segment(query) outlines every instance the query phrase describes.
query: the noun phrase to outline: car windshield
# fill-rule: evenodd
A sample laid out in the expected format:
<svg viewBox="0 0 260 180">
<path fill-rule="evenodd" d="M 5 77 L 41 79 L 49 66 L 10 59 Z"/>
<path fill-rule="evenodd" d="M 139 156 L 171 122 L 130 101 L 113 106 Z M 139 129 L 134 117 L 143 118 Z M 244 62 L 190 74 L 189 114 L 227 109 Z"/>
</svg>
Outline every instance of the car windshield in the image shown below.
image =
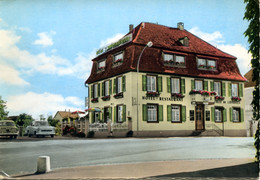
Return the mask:
<svg viewBox="0 0 260 180">
<path fill-rule="evenodd" d="M 48 122 L 46 121 L 37 121 L 39 122 L 35 122 L 35 126 L 48 126 Z"/>
<path fill-rule="evenodd" d="M 0 120 L 0 126 L 14 126 L 14 123 L 12 122 L 4 122 L 6 121 L 2 122 Z"/>
</svg>

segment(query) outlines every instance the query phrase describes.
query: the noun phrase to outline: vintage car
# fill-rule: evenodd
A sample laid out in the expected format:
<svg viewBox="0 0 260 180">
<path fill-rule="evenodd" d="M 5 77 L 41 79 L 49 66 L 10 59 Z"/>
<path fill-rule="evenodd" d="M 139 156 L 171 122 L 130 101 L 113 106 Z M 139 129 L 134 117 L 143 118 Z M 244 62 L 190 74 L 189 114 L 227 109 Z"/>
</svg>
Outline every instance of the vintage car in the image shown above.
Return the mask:
<svg viewBox="0 0 260 180">
<path fill-rule="evenodd" d="M 10 120 L 0 120 L 0 136 L 9 136 L 9 138 L 17 138 L 18 134 L 18 128 L 16 126 L 14 121 Z"/>
<path fill-rule="evenodd" d="M 53 138 L 55 134 L 55 128 L 53 126 L 49 126 L 48 122 L 46 121 L 34 121 L 31 126 L 27 126 L 26 129 L 26 133 L 29 137 L 34 136 L 38 137 L 43 136 L 41 137 L 50 136 Z"/>
</svg>

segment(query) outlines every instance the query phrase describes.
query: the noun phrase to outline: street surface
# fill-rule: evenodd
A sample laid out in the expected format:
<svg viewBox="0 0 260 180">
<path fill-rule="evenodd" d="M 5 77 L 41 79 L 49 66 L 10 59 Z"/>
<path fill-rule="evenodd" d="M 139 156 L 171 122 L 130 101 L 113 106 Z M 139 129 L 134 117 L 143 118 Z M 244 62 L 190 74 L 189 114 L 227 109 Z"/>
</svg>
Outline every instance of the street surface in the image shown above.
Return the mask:
<svg viewBox="0 0 260 180">
<path fill-rule="evenodd" d="M 37 160 L 38 156 L 50 156 L 52 169 L 80 166 L 117 164 L 126 163 L 151 162 L 156 161 L 188 160 L 209 159 L 244 158 L 254 158 L 255 154 L 254 142 L 254 138 L 239 138 L 217 137 L 178 137 L 176 138 L 149 138 L 139 139 L 135 138 L 117 139 L 82 139 L 58 140 L 28 141 L 4 141 L 0 142 L 0 170 L 2 170 L 8 174 L 23 174 L 36 172 Z"/>
</svg>

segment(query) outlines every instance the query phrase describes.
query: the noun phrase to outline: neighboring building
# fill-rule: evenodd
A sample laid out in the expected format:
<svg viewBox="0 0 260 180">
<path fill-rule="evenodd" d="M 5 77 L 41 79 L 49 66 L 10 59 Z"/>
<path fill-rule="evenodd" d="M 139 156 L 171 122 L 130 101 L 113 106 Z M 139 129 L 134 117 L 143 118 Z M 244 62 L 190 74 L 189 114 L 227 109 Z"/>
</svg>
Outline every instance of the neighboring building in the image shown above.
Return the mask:
<svg viewBox="0 0 260 180">
<path fill-rule="evenodd" d="M 252 119 L 253 117 L 253 109 L 251 104 L 253 99 L 253 94 L 252 94 L 254 90 L 256 84 L 257 83 L 252 81 L 252 77 L 253 69 L 249 70 L 244 76 L 248 81 L 245 84 L 245 119 L 247 131 L 247 136 L 254 136 L 255 133 L 257 128 L 257 122 Z"/>
<path fill-rule="evenodd" d="M 246 129 L 244 119 L 244 113 L 245 99 L 243 98 L 245 78 L 240 74 L 236 61 L 236 57 L 223 52 L 192 34 L 184 29 L 183 23 L 178 23 L 178 28 L 174 28 L 150 23 L 141 23 L 134 29 L 130 25 L 130 32 L 117 42 L 98 50 L 97 55 L 93 60 L 93 64 L 91 74 L 85 83 L 89 86 L 89 108 L 98 108 L 102 110 L 101 112 L 90 112 L 89 120 L 91 124 L 100 122 L 116 124 L 127 124 L 134 132 L 134 136 L 186 136 L 194 134 L 213 135 L 238 136 L 246 136 Z M 141 56 L 141 52 L 149 41 L 153 43 L 153 47 L 146 47 Z M 139 74 L 137 70 L 137 65 L 140 57 Z"/>
</svg>

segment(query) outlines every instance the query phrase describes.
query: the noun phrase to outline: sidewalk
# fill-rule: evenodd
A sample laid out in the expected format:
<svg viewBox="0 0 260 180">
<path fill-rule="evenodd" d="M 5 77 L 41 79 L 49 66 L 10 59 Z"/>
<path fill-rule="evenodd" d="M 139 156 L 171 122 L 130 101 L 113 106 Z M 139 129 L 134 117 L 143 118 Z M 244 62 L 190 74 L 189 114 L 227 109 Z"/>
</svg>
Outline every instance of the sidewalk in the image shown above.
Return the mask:
<svg viewBox="0 0 260 180">
<path fill-rule="evenodd" d="M 209 159 L 205 160 L 181 160 L 173 161 L 155 162 L 151 162 L 128 164 L 109 165 L 97 166 L 76 167 L 59 169 L 55 169 L 48 173 L 44 174 L 29 174 L 12 176 L 12 178 L 19 179 L 88 179 L 92 178 L 109 179 L 136 178 L 162 178 L 187 177 L 214 177 L 218 178 L 223 177 L 236 177 L 249 179 L 256 179 L 258 176 L 258 169 L 257 164 L 253 162 L 253 159 Z"/>
</svg>

